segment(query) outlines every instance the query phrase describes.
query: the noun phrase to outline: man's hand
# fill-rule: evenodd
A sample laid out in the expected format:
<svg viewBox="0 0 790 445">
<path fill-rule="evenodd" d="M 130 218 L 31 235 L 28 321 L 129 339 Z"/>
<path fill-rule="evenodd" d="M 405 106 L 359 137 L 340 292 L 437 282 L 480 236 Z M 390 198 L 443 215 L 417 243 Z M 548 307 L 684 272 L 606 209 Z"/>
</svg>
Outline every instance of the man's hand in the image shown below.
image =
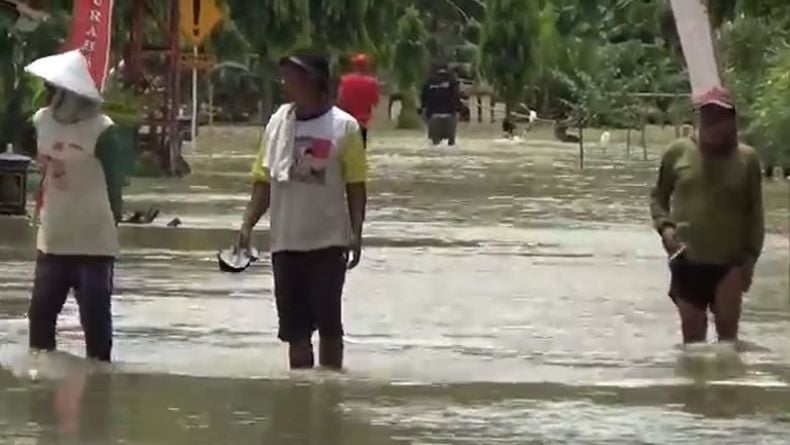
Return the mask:
<svg viewBox="0 0 790 445">
<path fill-rule="evenodd" d="M 236 252 L 243 250 L 249 253 L 251 246 L 251 240 L 252 232 L 254 227 L 269 208 L 270 200 L 270 186 L 269 182 L 259 181 L 254 183 L 250 201 L 247 206 L 243 220 L 242 226 L 239 233 L 235 247 Z"/>
<path fill-rule="evenodd" d="M 361 237 L 355 236 L 354 237 L 348 249 L 348 256 L 347 269 L 351 270 L 357 267 L 361 261 L 362 253 L 362 242 Z"/>
<path fill-rule="evenodd" d="M 243 225 L 238 235 L 237 241 L 235 247 L 237 252 L 242 251 L 246 252 L 250 252 L 251 244 L 251 239 L 252 229 L 245 225 Z"/>
<path fill-rule="evenodd" d="M 662 243 L 668 255 L 671 256 L 682 248 L 682 245 L 677 238 L 675 227 L 667 226 L 661 230 Z"/>
<path fill-rule="evenodd" d="M 346 192 L 347 193 L 348 207 L 351 223 L 351 228 L 352 238 L 348 248 L 348 261 L 347 266 L 348 270 L 354 269 L 360 262 L 362 254 L 362 240 L 363 226 L 365 218 L 367 195 L 365 183 L 357 183 L 353 184 L 348 184 Z"/>
</svg>

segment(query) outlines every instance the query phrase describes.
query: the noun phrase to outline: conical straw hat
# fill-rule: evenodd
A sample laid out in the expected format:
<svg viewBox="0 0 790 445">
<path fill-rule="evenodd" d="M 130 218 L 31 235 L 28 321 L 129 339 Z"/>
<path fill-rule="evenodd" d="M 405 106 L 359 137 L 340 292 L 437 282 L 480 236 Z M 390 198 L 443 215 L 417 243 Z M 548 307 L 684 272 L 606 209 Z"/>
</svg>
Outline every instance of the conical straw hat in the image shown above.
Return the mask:
<svg viewBox="0 0 790 445">
<path fill-rule="evenodd" d="M 101 95 L 90 73 L 87 61 L 82 53 L 78 49 L 38 59 L 34 61 L 26 67 L 25 71 L 42 79 L 56 87 L 64 89 L 91 100 L 102 101 Z"/>
</svg>

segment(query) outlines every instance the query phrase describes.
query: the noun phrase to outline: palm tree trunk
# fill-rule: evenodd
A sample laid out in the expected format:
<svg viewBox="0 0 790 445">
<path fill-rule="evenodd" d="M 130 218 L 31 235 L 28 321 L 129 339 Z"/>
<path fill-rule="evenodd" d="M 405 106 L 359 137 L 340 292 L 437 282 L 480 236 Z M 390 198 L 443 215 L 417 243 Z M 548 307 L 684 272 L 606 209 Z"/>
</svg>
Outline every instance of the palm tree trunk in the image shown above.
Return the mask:
<svg viewBox="0 0 790 445">
<path fill-rule="evenodd" d="M 584 125 L 580 123 L 579 128 L 579 155 L 580 169 L 584 170 Z"/>
<path fill-rule="evenodd" d="M 629 127 L 626 134 L 627 138 L 626 143 L 626 154 L 627 158 L 630 158 L 631 144 L 631 139 L 632 129 Z"/>
</svg>

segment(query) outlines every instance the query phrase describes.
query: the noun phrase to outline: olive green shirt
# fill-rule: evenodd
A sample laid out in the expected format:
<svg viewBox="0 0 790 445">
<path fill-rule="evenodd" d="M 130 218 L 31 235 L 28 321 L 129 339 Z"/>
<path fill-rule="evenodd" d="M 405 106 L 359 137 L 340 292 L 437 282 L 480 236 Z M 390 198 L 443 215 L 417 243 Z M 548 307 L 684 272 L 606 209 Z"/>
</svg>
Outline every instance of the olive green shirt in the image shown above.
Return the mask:
<svg viewBox="0 0 790 445">
<path fill-rule="evenodd" d="M 719 158 L 704 158 L 694 141 L 682 138 L 670 145 L 662 160 L 657 182 L 651 194 L 651 213 L 655 228 L 660 231 L 667 226 L 675 227 L 680 242 L 685 245 L 688 258 L 692 261 L 709 264 L 732 264 L 757 259 L 762 251 L 764 239 L 764 213 L 762 199 L 762 177 L 759 159 L 755 151 L 750 147 L 741 144 L 733 155 Z"/>
<path fill-rule="evenodd" d="M 129 162 L 127 154 L 123 152 L 122 148 L 118 141 L 117 130 L 115 126 L 111 126 L 102 133 L 97 142 L 95 153 L 101 164 L 104 172 L 111 209 L 116 223 L 121 221 L 123 209 L 123 204 L 122 191 L 129 168 Z"/>
</svg>

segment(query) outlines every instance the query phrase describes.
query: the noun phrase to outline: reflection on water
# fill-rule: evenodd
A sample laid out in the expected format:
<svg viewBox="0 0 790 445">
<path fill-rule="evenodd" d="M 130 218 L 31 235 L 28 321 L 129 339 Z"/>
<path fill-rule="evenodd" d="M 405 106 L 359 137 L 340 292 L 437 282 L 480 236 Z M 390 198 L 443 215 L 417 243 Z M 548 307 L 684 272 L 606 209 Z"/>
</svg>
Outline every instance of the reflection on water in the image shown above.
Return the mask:
<svg viewBox="0 0 790 445">
<path fill-rule="evenodd" d="M 0 443 L 159 444 L 332 444 L 663 443 L 785 444 L 790 431 L 790 311 L 788 307 L 787 186 L 777 182 L 765 185 L 770 234 L 754 288 L 744 305 L 744 353 L 716 346 L 687 350 L 680 349 L 674 310 L 666 296 L 667 274 L 660 249 L 646 219 L 645 200 L 658 152 L 647 162 L 625 159 L 621 152 L 591 153 L 587 170 L 577 171 L 574 147 L 551 143 L 509 144 L 470 138 L 457 149 L 426 150 L 423 140 L 407 135 L 375 138 L 372 150 L 371 214 L 364 265 L 350 276 L 346 301 L 349 370 L 343 375 L 287 372 L 283 348 L 276 340 L 270 269 L 265 261 L 241 275 L 218 274 L 213 252 L 232 242 L 249 189 L 247 173 L 256 143 L 254 130 L 224 129 L 203 141 L 213 145 L 213 158 L 199 153 L 193 160 L 194 175 L 183 180 L 135 180 L 127 204 L 132 210 L 159 207 L 162 215 L 150 226 L 124 226 L 114 309 L 118 361 L 108 370 L 81 360 L 82 334 L 73 301 L 65 307 L 59 324 L 61 353 L 28 357 L 26 311 L 33 264 L 33 233 L 25 221 L 0 218 Z M 177 229 L 164 226 L 176 215 L 185 223 Z M 255 242 L 265 247 L 268 237 L 263 229 Z"/>
</svg>

